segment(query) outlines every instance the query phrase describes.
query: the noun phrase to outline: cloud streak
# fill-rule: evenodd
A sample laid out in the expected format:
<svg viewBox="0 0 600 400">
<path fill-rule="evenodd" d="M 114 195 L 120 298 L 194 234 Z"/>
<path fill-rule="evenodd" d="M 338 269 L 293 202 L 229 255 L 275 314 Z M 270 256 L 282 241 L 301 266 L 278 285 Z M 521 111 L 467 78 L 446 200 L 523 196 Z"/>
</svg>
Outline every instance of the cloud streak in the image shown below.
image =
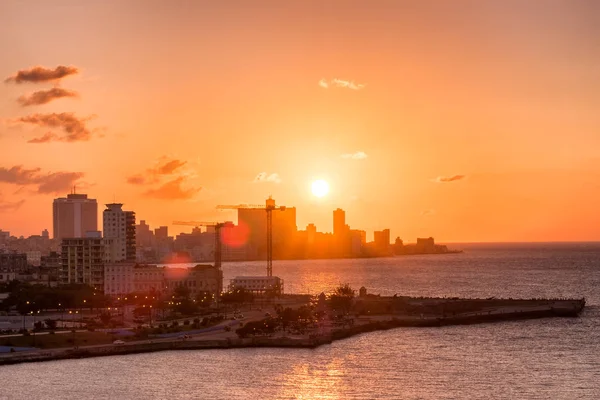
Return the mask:
<svg viewBox="0 0 600 400">
<path fill-rule="evenodd" d="M 182 167 L 188 163 L 185 161 L 175 159 L 169 160 L 164 158 L 158 161 L 156 167 L 147 169 L 145 173 L 141 173 L 133 175 L 127 178 L 127 182 L 131 184 L 138 185 L 152 184 L 159 182 L 162 176 L 171 175 L 173 174 Z"/>
<path fill-rule="evenodd" d="M 319 86 L 326 89 L 331 88 L 329 87 L 345 88 L 353 90 L 360 90 L 365 88 L 366 84 L 359 84 L 352 81 L 335 78 L 331 80 L 327 81 L 327 80 L 323 78 L 318 83 Z"/>
<path fill-rule="evenodd" d="M 441 183 L 447 183 L 462 180 L 466 178 L 466 176 L 464 175 L 454 175 L 449 177 L 443 176 L 439 176 L 431 180 L 432 182 Z"/>
<path fill-rule="evenodd" d="M 167 182 L 155 189 L 148 190 L 143 194 L 147 197 L 166 200 L 183 200 L 190 199 L 200 192 L 202 188 L 200 187 L 184 189 L 181 184 L 184 182 L 184 177 L 179 177 Z"/>
<path fill-rule="evenodd" d="M 16 202 L 6 202 L 0 201 L 0 213 L 5 212 L 9 212 L 18 210 L 25 202 L 25 201 L 26 200 L 22 199 Z"/>
<path fill-rule="evenodd" d="M 41 105 L 46 104 L 54 100 L 67 97 L 78 97 L 77 92 L 56 87 L 48 90 L 43 90 L 37 91 L 29 95 L 24 96 L 20 96 L 17 100 L 19 104 L 24 107 L 28 106 L 37 105 Z"/>
<path fill-rule="evenodd" d="M 277 173 L 273 173 L 269 174 L 266 172 L 261 172 L 254 178 L 253 183 L 261 183 L 270 182 L 278 184 L 282 182 L 282 180 L 278 174 Z"/>
<path fill-rule="evenodd" d="M 9 168 L 0 167 L 0 183 L 6 183 L 18 185 L 37 185 L 37 192 L 43 194 L 60 193 L 68 190 L 80 179 L 85 175 L 81 172 L 54 172 L 43 174 L 40 168 L 27 169 L 20 165 Z"/>
<path fill-rule="evenodd" d="M 353 153 L 342 154 L 341 157 L 342 158 L 347 159 L 360 160 L 365 159 L 369 156 L 364 152 L 360 151 Z"/>
<path fill-rule="evenodd" d="M 61 136 L 54 133 L 48 133 L 41 137 L 30 140 L 29 143 L 45 143 L 53 141 L 66 142 L 70 142 L 89 141 L 92 136 L 92 132 L 87 128 L 86 123 L 90 118 L 78 118 L 72 113 L 62 112 L 64 113 L 34 114 L 23 117 L 17 119 L 17 122 L 30 124 L 48 128 L 59 128 L 65 133 Z"/>
<path fill-rule="evenodd" d="M 79 68 L 72 66 L 66 66 L 60 65 L 53 69 L 40 66 L 33 67 L 29 69 L 19 70 L 16 74 L 5 79 L 6 84 L 13 82 L 18 84 L 25 83 L 42 83 L 46 82 L 57 81 L 65 77 L 79 73 Z"/>
</svg>

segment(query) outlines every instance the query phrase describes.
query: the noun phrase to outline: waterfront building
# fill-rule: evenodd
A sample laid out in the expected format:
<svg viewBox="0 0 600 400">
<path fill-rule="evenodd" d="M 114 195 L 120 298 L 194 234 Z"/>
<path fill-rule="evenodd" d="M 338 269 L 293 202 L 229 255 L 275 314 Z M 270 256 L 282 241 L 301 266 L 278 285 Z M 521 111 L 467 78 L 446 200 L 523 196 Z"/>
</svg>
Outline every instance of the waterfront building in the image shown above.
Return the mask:
<svg viewBox="0 0 600 400">
<path fill-rule="evenodd" d="M 333 234 L 336 236 L 340 236 L 345 234 L 347 225 L 346 226 L 345 219 L 345 211 L 339 208 L 337 208 L 337 209 L 333 211 Z"/>
<path fill-rule="evenodd" d="M 263 293 L 271 290 L 277 293 L 283 293 L 284 283 L 282 279 L 276 276 L 238 276 L 230 281 L 229 290 L 242 289 L 257 293 Z"/>
<path fill-rule="evenodd" d="M 53 236 L 55 239 L 84 237 L 87 231 L 96 231 L 98 227 L 97 216 L 97 203 L 96 199 L 89 199 L 86 194 L 77 194 L 73 193 L 64 198 L 60 198 L 54 199 L 53 206 Z"/>
<path fill-rule="evenodd" d="M 154 292 L 160 295 L 170 295 L 177 286 L 184 286 L 188 288 L 192 296 L 204 292 L 216 295 L 223 290 L 223 275 L 221 270 L 211 265 L 197 265 L 191 268 L 161 267 L 154 265 L 139 265 L 125 262 L 106 264 L 104 268 L 104 293 L 114 297 L 126 295 L 130 293 L 147 293 Z"/>
<path fill-rule="evenodd" d="M 61 276 L 61 282 L 67 284 L 75 283 L 78 284 L 86 284 L 102 290 L 104 282 L 104 261 L 105 249 L 103 239 L 99 237 L 86 237 L 84 238 L 63 238 L 62 243 L 61 257 L 62 261 Z"/>
<path fill-rule="evenodd" d="M 135 212 L 131 211 L 124 211 L 121 203 L 113 203 L 105 205 L 107 207 L 103 212 L 103 233 L 105 239 L 111 239 L 106 241 L 107 250 L 106 261 L 112 263 L 123 261 L 134 262 L 136 259 L 136 239 Z"/>
<path fill-rule="evenodd" d="M 192 295 L 205 292 L 215 295 L 222 292 L 223 288 L 223 273 L 221 269 L 212 265 L 200 264 L 192 268 L 164 268 L 165 286 L 170 293 L 178 286 L 183 286 L 187 287 Z"/>
<path fill-rule="evenodd" d="M 386 255 L 390 253 L 390 229 L 385 229 L 381 231 L 374 231 L 374 246 L 377 253 L 381 255 Z"/>
</svg>

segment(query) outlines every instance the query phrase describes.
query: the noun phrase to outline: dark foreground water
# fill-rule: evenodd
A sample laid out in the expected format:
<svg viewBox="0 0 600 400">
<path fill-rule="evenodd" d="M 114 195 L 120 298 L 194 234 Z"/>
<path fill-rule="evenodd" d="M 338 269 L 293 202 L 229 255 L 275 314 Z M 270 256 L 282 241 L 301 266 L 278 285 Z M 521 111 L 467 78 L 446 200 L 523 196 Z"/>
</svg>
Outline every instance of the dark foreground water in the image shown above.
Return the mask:
<svg viewBox="0 0 600 400">
<path fill-rule="evenodd" d="M 242 399 L 279 398 L 366 399 L 383 398 L 408 399 L 600 399 L 600 244 L 467 246 L 465 254 L 438 256 L 416 256 L 388 259 L 275 262 L 274 273 L 284 278 L 287 292 L 320 292 L 345 282 L 357 288 L 364 284 L 370 292 L 387 294 L 481 297 L 586 297 L 589 305 L 580 319 L 550 319 L 438 328 L 404 328 L 365 334 L 315 349 L 250 349 L 170 352 L 53 362 L 0 367 L 0 399 Z M 234 263 L 223 266 L 226 277 L 263 274 L 263 263 Z"/>
</svg>

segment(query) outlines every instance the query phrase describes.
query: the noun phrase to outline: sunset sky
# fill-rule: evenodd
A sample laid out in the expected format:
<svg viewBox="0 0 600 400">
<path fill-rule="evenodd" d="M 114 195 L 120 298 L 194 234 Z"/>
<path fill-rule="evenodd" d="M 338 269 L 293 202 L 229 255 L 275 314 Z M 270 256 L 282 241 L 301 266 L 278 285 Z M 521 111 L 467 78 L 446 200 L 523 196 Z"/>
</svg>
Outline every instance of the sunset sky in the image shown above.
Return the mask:
<svg viewBox="0 0 600 400">
<path fill-rule="evenodd" d="M 332 231 L 332 209 L 345 208 L 350 226 L 371 231 L 386 228 L 409 243 L 422 236 L 434 236 L 439 242 L 600 240 L 600 1 L 465 1 L 41 1 L 0 1 L 0 228 L 16 235 L 38 234 L 45 228 L 52 230 L 52 199 L 69 193 L 73 185 L 102 204 L 117 201 L 155 227 L 177 220 L 235 220 L 235 212 L 215 210 L 217 204 L 261 203 L 271 194 L 278 204 L 297 207 L 299 230 L 312 221 L 320 231 Z M 309 190 L 317 178 L 328 182 L 332 191 L 320 199 Z M 190 228 L 171 227 L 171 235 Z"/>
</svg>

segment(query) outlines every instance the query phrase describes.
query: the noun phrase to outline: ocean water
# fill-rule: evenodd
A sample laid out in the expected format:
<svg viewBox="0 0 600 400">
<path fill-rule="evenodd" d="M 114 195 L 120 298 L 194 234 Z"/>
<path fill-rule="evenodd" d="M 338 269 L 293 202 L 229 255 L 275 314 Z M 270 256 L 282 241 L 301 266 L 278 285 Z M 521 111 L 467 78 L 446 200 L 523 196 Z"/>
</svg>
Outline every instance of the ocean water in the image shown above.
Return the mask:
<svg viewBox="0 0 600 400">
<path fill-rule="evenodd" d="M 588 306 L 580 318 L 549 319 L 437 328 L 402 328 L 364 334 L 315 349 L 248 349 L 169 352 L 28 364 L 0 367 L 0 399 L 248 399 L 252 398 L 317 399 L 600 399 L 600 243 L 574 244 L 464 245 L 465 253 L 439 256 L 412 256 L 378 259 L 294 261 L 274 262 L 274 274 L 284 278 L 286 291 L 318 293 L 329 290 L 340 283 L 348 283 L 356 288 L 364 285 L 371 293 L 437 296 L 488 297 L 586 297 Z M 223 268 L 226 280 L 238 275 L 263 275 L 264 263 L 226 263 Z"/>
</svg>

